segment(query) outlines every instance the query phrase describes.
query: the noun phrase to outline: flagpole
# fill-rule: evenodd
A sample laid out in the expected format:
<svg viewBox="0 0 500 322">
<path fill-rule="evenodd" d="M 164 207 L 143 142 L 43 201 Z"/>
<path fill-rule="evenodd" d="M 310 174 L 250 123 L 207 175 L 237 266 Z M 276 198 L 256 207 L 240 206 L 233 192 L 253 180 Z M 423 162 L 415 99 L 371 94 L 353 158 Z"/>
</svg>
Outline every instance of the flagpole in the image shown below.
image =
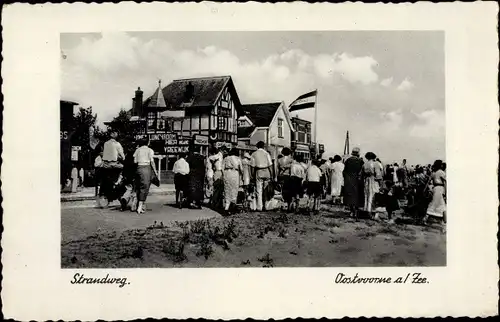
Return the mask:
<svg viewBox="0 0 500 322">
<path fill-rule="evenodd" d="M 314 121 L 314 132 L 315 148 L 316 158 L 319 152 L 318 146 L 317 131 L 318 125 L 317 112 L 318 108 L 317 106 L 318 90 L 316 90 L 315 100 L 315 104 L 314 108 L 315 112 Z"/>
</svg>

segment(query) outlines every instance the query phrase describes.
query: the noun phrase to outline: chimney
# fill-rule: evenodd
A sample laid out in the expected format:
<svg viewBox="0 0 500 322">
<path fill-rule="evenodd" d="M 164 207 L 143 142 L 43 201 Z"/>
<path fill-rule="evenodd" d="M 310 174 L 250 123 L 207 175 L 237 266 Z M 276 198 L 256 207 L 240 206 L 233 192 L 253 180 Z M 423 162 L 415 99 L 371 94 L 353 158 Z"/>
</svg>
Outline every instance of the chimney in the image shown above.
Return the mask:
<svg viewBox="0 0 500 322">
<path fill-rule="evenodd" d="M 137 116 L 142 117 L 143 112 L 142 108 L 143 100 L 143 91 L 142 91 L 139 86 L 138 88 L 135 92 L 135 96 L 133 99 L 133 104 L 134 104 L 133 108 L 133 112 L 132 114 Z"/>
<path fill-rule="evenodd" d="M 187 102 L 190 102 L 192 99 L 194 95 L 194 87 L 192 83 L 190 81 L 186 86 L 185 90 L 185 94 L 184 96 L 185 100 L 183 101 Z"/>
</svg>

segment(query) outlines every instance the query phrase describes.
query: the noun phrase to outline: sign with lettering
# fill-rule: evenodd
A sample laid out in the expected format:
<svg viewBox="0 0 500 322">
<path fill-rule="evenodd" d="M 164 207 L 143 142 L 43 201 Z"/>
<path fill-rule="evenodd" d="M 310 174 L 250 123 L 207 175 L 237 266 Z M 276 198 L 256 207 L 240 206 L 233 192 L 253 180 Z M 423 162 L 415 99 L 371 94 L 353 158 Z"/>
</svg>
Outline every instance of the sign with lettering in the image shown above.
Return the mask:
<svg viewBox="0 0 500 322">
<path fill-rule="evenodd" d="M 198 134 L 194 136 L 194 143 L 198 145 L 207 145 L 209 144 L 209 140 L 208 136 Z"/>
<path fill-rule="evenodd" d="M 60 131 L 60 140 L 67 140 L 69 139 L 69 135 L 68 131 Z"/>
<path fill-rule="evenodd" d="M 167 133 L 166 135 L 165 148 L 165 153 L 167 154 L 171 154 L 188 153 L 189 151 L 189 142 L 190 142 L 189 138 L 185 138 L 175 133 Z"/>
<path fill-rule="evenodd" d="M 189 146 L 168 146 L 166 147 L 165 148 L 165 152 L 168 154 L 189 153 Z"/>
<path fill-rule="evenodd" d="M 166 135 L 162 133 L 154 133 L 156 134 L 151 134 L 150 136 L 150 140 L 155 141 L 164 141 Z"/>
<path fill-rule="evenodd" d="M 177 140 L 177 134 L 175 133 L 166 133 L 165 136 L 166 140 Z"/>
<path fill-rule="evenodd" d="M 71 154 L 71 161 L 78 161 L 78 151 L 80 150 L 76 150 L 72 149 Z"/>
</svg>

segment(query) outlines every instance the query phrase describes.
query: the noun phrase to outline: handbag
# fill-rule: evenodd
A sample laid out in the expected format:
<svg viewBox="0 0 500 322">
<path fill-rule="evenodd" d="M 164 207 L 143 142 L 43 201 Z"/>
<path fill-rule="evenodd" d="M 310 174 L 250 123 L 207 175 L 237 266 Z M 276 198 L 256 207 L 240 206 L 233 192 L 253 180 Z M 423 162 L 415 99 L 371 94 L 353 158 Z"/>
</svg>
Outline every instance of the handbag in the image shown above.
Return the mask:
<svg viewBox="0 0 500 322">
<path fill-rule="evenodd" d="M 160 186 L 160 182 L 155 170 L 154 169 L 152 165 L 151 166 L 151 183 L 156 186 L 158 187 Z"/>
</svg>

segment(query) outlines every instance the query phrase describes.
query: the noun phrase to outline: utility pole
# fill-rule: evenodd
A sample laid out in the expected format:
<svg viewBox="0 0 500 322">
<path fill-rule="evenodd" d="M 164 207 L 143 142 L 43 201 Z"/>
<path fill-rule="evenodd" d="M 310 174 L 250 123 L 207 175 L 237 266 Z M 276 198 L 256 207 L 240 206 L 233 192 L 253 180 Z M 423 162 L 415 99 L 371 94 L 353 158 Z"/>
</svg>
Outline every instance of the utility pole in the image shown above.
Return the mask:
<svg viewBox="0 0 500 322">
<path fill-rule="evenodd" d="M 347 131 L 346 136 L 344 150 L 344 156 L 349 154 L 350 150 L 349 143 L 349 131 Z"/>
</svg>

